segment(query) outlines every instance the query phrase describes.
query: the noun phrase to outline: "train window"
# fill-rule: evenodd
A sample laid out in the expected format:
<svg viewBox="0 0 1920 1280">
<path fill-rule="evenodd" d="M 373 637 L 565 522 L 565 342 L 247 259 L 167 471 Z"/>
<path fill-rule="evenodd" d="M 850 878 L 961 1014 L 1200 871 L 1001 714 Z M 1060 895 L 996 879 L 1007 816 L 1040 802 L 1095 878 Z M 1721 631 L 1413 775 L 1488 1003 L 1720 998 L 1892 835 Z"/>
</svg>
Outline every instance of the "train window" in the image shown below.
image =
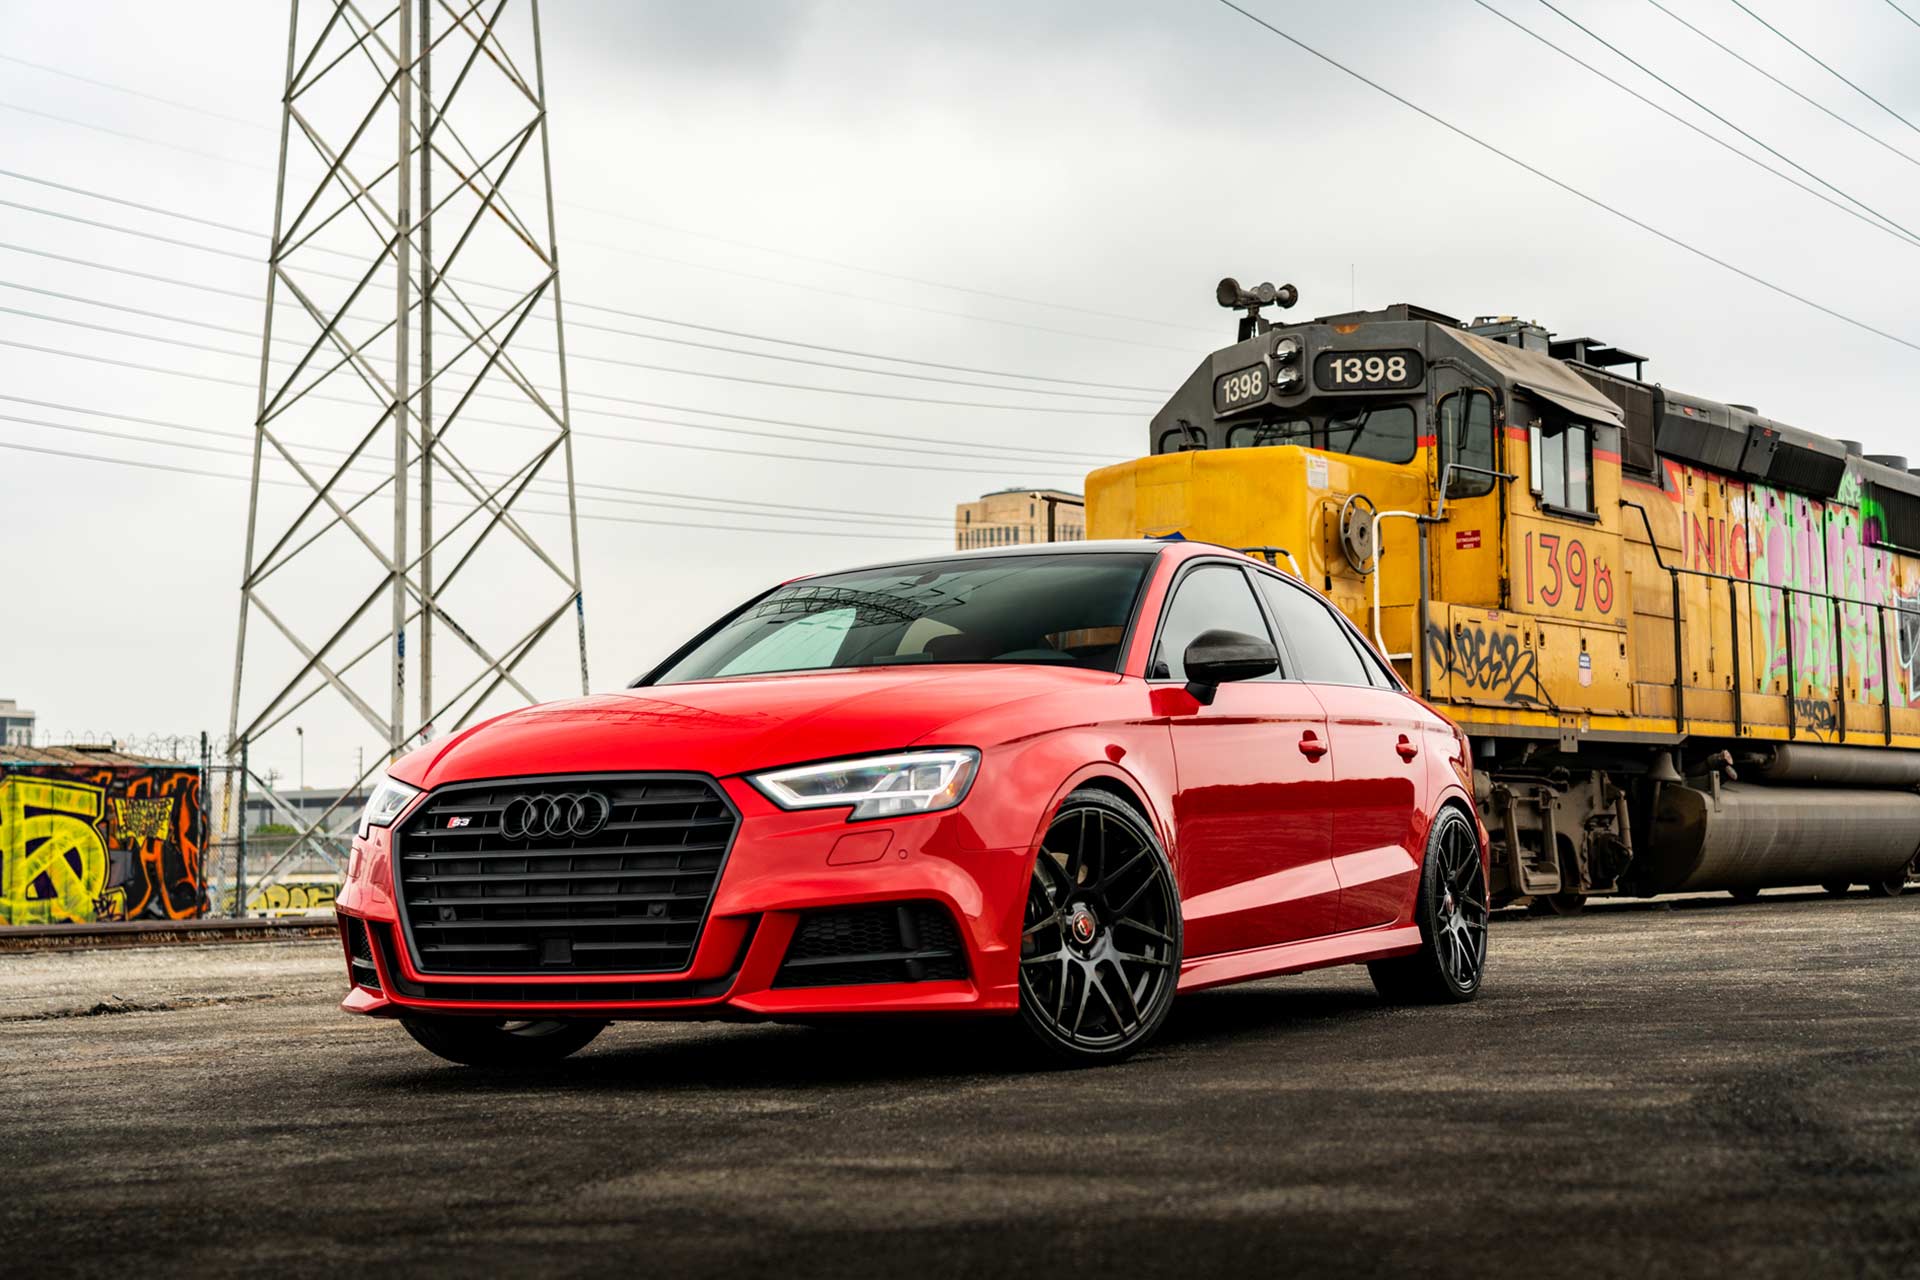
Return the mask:
<svg viewBox="0 0 1920 1280">
<path fill-rule="evenodd" d="M 1576 421 L 1559 421 L 1534 426 L 1530 433 L 1532 485 L 1543 505 L 1567 511 L 1590 513 L 1594 511 L 1591 462 L 1592 442 L 1589 424 Z"/>
<path fill-rule="evenodd" d="M 1166 454 L 1207 449 L 1209 444 L 1206 432 L 1183 420 L 1175 426 L 1161 432 L 1154 447 L 1155 454 Z"/>
<path fill-rule="evenodd" d="M 1409 463 L 1415 455 L 1417 440 L 1417 417 L 1412 407 L 1405 405 L 1390 405 L 1372 409 L 1358 409 L 1349 417 L 1329 417 L 1327 424 L 1327 448 L 1335 452 L 1392 463 Z"/>
<path fill-rule="evenodd" d="M 1447 449 L 1445 462 L 1476 470 L 1457 470 L 1450 474 L 1447 490 L 1449 499 L 1482 496 L 1492 491 L 1494 476 L 1481 473 L 1494 471 L 1493 401 L 1490 394 L 1482 390 L 1469 390 L 1455 393 L 1443 399 L 1439 407 L 1439 434 Z"/>
<path fill-rule="evenodd" d="M 1228 432 L 1228 448 L 1269 447 L 1283 445 L 1312 446 L 1312 423 L 1304 418 L 1276 422 L 1253 422 L 1237 424 Z"/>
</svg>

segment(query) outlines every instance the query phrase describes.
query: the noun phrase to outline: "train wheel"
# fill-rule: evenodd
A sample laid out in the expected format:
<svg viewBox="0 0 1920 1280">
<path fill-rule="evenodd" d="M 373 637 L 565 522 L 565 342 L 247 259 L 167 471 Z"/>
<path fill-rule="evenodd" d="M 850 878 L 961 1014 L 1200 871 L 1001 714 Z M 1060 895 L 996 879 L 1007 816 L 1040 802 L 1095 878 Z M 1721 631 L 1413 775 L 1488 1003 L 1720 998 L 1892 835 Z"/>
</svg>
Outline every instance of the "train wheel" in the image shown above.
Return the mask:
<svg viewBox="0 0 1920 1280">
<path fill-rule="evenodd" d="M 1847 882 L 1825 882 L 1821 886 L 1824 892 L 1833 897 L 1845 897 L 1849 892 L 1852 886 Z"/>
<path fill-rule="evenodd" d="M 1536 897 L 1530 902 L 1529 909 L 1532 914 L 1543 916 L 1576 916 L 1583 912 L 1588 899 L 1586 895 L 1575 892 L 1564 892 Z"/>
<path fill-rule="evenodd" d="M 1729 893 L 1735 900 L 1743 903 L 1755 901 L 1760 897 L 1761 891 L 1758 887 L 1744 886 L 1739 888 L 1729 889 Z"/>
<path fill-rule="evenodd" d="M 1908 877 L 1904 871 L 1895 876 L 1881 881 L 1869 882 L 1868 891 L 1872 896 L 1886 898 L 1899 896 L 1904 892 Z"/>
</svg>

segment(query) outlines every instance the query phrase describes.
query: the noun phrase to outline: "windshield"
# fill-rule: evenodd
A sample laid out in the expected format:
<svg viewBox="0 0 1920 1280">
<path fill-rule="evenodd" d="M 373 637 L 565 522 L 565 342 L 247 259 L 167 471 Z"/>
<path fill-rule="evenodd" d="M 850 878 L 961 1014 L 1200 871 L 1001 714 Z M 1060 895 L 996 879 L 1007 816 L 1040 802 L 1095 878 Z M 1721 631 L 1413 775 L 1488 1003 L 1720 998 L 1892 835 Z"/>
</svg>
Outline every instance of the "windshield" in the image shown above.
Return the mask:
<svg viewBox="0 0 1920 1280">
<path fill-rule="evenodd" d="M 1090 552 L 939 560 L 807 579 L 783 586 L 747 607 L 649 682 L 668 684 L 730 676 L 890 665 L 925 665 L 996 662 L 1057 665 L 1111 672 L 1118 669 L 1122 639 L 1154 556 L 1149 552 Z"/>
<path fill-rule="evenodd" d="M 1226 441 L 1228 448 L 1249 448 L 1294 445 L 1320 448 L 1331 452 L 1395 463 L 1411 462 L 1417 448 L 1417 415 L 1412 407 L 1403 403 L 1371 407 L 1358 406 L 1323 416 L 1237 423 L 1230 428 Z"/>
</svg>

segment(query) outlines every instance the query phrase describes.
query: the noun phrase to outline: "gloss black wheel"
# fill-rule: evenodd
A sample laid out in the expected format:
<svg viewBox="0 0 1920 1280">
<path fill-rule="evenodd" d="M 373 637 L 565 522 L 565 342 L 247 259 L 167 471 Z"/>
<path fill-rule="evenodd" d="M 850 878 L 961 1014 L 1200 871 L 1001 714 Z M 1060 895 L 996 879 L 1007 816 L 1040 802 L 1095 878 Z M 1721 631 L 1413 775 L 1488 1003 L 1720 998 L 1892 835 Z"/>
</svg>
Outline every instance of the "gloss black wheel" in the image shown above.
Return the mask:
<svg viewBox="0 0 1920 1280">
<path fill-rule="evenodd" d="M 463 1065 L 486 1067 L 531 1067 L 555 1063 L 585 1047 L 605 1028 L 605 1022 L 577 1019 L 511 1020 L 455 1016 L 419 1016 L 400 1019 L 407 1032 L 420 1044 L 441 1058 Z"/>
<path fill-rule="evenodd" d="M 1423 946 L 1415 954 L 1369 963 L 1369 972 L 1381 997 L 1396 1003 L 1445 1003 L 1472 1000 L 1483 982 L 1490 914 L 1485 867 L 1475 826 L 1459 809 L 1447 808 L 1436 817 L 1429 834 L 1416 911 Z"/>
<path fill-rule="evenodd" d="M 1020 1015 L 1034 1040 L 1057 1058 L 1078 1063 L 1116 1061 L 1137 1051 L 1160 1027 L 1171 1005 L 1180 970 L 1182 931 L 1173 871 L 1147 823 L 1129 806 L 1104 792 L 1090 791 L 1070 795 L 1051 824 L 1035 862 L 1025 912 L 1020 961 Z"/>
</svg>

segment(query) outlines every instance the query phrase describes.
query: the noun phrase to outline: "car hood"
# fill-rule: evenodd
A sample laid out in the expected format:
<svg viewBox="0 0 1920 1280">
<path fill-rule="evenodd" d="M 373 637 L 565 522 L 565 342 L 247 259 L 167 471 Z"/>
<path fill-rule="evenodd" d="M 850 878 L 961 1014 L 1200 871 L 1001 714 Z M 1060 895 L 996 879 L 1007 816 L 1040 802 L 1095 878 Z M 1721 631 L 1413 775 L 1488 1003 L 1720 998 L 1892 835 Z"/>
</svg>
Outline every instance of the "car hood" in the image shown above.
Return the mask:
<svg viewBox="0 0 1920 1280">
<path fill-rule="evenodd" d="M 513 711 L 414 752 L 392 766 L 393 776 L 422 788 L 483 778 L 590 772 L 683 771 L 723 776 L 791 763 L 901 748 L 919 743 L 986 746 L 990 743 L 940 743 L 942 728 L 967 716 L 1081 686 L 1113 684 L 1116 675 L 1041 666 L 960 666 L 887 668 L 739 678 L 632 689 Z"/>
</svg>

